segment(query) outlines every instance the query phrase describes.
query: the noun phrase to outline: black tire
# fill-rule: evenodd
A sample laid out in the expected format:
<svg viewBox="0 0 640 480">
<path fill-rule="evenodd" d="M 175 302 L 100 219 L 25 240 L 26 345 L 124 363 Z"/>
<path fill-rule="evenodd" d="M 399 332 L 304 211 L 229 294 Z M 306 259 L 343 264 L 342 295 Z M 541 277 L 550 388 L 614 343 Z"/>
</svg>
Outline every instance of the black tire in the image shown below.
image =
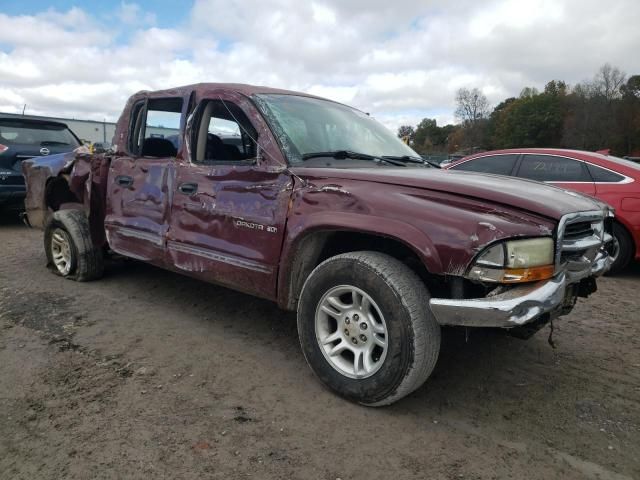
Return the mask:
<svg viewBox="0 0 640 480">
<path fill-rule="evenodd" d="M 617 244 L 617 256 L 608 273 L 610 275 L 617 274 L 626 268 L 633 258 L 635 252 L 633 240 L 627 230 L 623 226 L 618 223 L 613 223 L 613 234 L 614 240 Z"/>
<path fill-rule="evenodd" d="M 74 280 L 82 282 L 97 279 L 102 276 L 104 268 L 103 252 L 101 248 L 95 248 L 92 242 L 87 218 L 84 212 L 80 210 L 62 210 L 53 213 L 49 220 L 45 229 L 44 244 L 47 257 L 47 266 L 56 274 Z M 62 272 L 56 265 L 53 258 L 52 233 L 57 230 L 61 230 L 65 239 L 70 243 L 70 267 L 67 272 Z"/>
<path fill-rule="evenodd" d="M 414 391 L 426 381 L 435 366 L 440 348 L 440 328 L 429 308 L 429 293 L 421 280 L 409 267 L 392 257 L 378 252 L 361 251 L 338 255 L 327 260 L 314 269 L 303 286 L 298 308 L 297 325 L 303 353 L 312 370 L 321 381 L 336 393 L 348 399 L 369 406 L 389 405 Z M 365 292 L 374 300 L 385 319 L 387 330 L 387 351 L 381 365 L 371 376 L 364 378 L 351 378 L 338 371 L 325 357 L 316 334 L 316 310 L 325 294 L 340 285 L 352 285 Z"/>
</svg>

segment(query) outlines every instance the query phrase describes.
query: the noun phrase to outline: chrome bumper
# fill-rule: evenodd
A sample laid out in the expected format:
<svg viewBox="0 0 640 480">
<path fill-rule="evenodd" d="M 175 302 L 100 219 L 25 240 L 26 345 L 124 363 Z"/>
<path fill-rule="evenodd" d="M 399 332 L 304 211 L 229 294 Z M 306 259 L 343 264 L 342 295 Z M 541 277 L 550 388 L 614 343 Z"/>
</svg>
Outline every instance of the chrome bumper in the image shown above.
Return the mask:
<svg viewBox="0 0 640 480">
<path fill-rule="evenodd" d="M 566 313 L 565 307 L 574 303 L 576 295 L 571 286 L 586 278 L 599 276 L 609 270 L 612 260 L 604 249 L 601 249 L 594 260 L 585 267 L 585 263 L 579 262 L 569 263 L 557 274 L 549 280 L 516 286 L 503 293 L 476 299 L 452 299 L 434 298 L 430 299 L 430 308 L 436 319 L 442 325 L 511 328 L 521 326 L 539 319 L 543 314 L 549 314 L 549 318 L 554 318 Z"/>
</svg>

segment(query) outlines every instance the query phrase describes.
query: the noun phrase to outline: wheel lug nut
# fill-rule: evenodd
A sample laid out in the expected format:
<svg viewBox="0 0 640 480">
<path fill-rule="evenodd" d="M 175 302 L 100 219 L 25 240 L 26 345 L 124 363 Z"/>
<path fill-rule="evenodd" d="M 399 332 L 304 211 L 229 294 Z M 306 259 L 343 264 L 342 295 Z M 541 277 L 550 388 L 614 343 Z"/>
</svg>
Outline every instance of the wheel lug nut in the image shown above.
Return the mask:
<svg viewBox="0 0 640 480">
<path fill-rule="evenodd" d="M 345 335 L 348 336 L 349 336 L 349 330 L 347 329 L 345 329 L 344 332 Z"/>
<path fill-rule="evenodd" d="M 368 341 L 367 340 L 367 337 L 364 335 L 360 335 L 360 339 L 364 342 Z"/>
<path fill-rule="evenodd" d="M 353 344 L 357 344 L 358 343 L 356 338 L 355 337 L 351 337 L 353 338 L 351 339 Z"/>
<path fill-rule="evenodd" d="M 349 317 L 346 317 L 345 319 L 345 323 L 348 324 L 350 323 L 350 321 Z"/>
<path fill-rule="evenodd" d="M 359 317 L 359 315 L 358 314 L 354 314 L 353 317 L 354 321 L 358 321 Z"/>
<path fill-rule="evenodd" d="M 366 330 L 368 328 L 367 324 L 363 322 L 363 323 L 360 324 L 360 328 L 363 330 Z"/>
</svg>

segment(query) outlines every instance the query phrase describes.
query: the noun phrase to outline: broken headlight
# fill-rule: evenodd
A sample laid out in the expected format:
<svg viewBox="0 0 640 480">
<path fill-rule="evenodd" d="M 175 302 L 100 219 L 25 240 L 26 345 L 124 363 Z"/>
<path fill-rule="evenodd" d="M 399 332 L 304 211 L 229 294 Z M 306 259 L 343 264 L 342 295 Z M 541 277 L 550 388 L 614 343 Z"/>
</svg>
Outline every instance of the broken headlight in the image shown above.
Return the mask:
<svg viewBox="0 0 640 480">
<path fill-rule="evenodd" d="M 504 241 L 487 247 L 477 258 L 467 274 L 467 279 L 486 282 L 511 283 L 527 282 L 547 279 L 552 277 L 555 271 L 554 262 L 554 240 L 550 237 Z"/>
</svg>

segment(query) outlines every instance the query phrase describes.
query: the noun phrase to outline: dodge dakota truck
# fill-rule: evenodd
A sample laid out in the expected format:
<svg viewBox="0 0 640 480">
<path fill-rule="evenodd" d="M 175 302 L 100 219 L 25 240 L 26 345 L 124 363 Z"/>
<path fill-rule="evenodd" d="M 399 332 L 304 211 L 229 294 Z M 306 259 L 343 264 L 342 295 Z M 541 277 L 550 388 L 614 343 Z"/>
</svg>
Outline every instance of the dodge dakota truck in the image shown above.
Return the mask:
<svg viewBox="0 0 640 480">
<path fill-rule="evenodd" d="M 439 356 L 442 326 L 504 328 L 524 338 L 572 309 L 578 297 L 586 297 L 596 290 L 595 278 L 607 271 L 611 262 L 608 252 L 613 211 L 606 205 L 583 195 L 533 181 L 477 173 L 444 171 L 434 168 L 368 114 L 342 104 L 303 93 L 238 84 L 199 84 L 161 91 L 137 93 L 130 98 L 119 119 L 110 153 L 91 154 L 83 150 L 24 161 L 23 170 L 27 182 L 26 222 L 44 230 L 44 245 L 50 269 L 60 276 L 79 281 L 95 280 L 102 275 L 105 256 L 111 252 L 277 302 L 281 308 L 297 312 L 297 325 L 303 353 L 315 375 L 332 390 L 349 399 L 368 406 L 390 405 L 426 382 Z"/>
</svg>

